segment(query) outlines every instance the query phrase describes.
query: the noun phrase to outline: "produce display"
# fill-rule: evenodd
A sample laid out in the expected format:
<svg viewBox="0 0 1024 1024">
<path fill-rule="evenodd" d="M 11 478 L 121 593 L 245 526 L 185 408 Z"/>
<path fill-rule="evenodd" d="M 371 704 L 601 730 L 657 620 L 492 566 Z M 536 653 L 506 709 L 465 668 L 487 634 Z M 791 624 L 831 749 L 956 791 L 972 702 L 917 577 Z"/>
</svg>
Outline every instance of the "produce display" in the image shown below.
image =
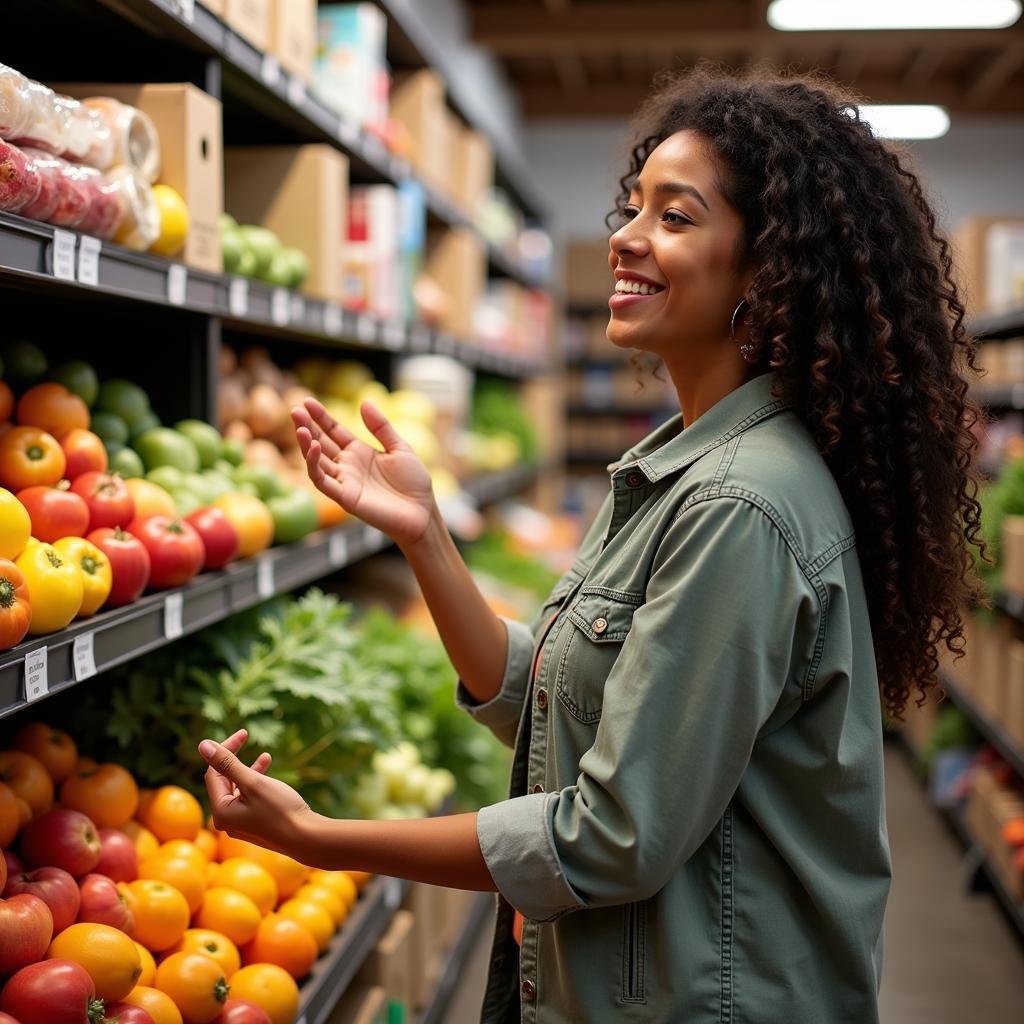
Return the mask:
<svg viewBox="0 0 1024 1024">
<path fill-rule="evenodd" d="M 262 280 L 273 285 L 295 289 L 300 289 L 310 275 L 309 259 L 301 249 L 284 246 L 273 231 L 263 227 L 252 225 L 239 225 L 233 217 L 226 213 L 220 219 L 220 229 L 223 264 L 225 272 Z"/>
<path fill-rule="evenodd" d="M 20 1024 L 162 1024 L 165 1020 L 202 1024 L 237 1021 L 293 1024 L 299 1005 L 299 985 L 344 922 L 370 876 L 357 872 L 312 870 L 287 857 L 216 832 L 194 795 L 174 785 L 143 791 L 124 767 L 81 759 L 72 735 L 35 721 L 17 731 L 10 751 L 0 752 L 0 930 L 0 1020 L 13 1019 Z"/>
</svg>

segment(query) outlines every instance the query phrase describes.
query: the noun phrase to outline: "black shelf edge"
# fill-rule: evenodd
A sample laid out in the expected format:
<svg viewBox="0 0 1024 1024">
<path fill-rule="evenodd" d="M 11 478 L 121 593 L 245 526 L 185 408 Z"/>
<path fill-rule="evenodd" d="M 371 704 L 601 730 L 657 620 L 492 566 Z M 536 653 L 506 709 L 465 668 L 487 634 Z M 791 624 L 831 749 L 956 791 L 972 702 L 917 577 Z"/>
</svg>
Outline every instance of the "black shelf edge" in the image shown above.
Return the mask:
<svg viewBox="0 0 1024 1024">
<path fill-rule="evenodd" d="M 565 456 L 566 462 L 570 464 L 576 463 L 581 464 L 599 464 L 603 467 L 615 462 L 621 459 L 623 452 L 613 453 L 592 453 L 576 451 L 568 451 Z"/>
<path fill-rule="evenodd" d="M 72 232 L 57 233 L 55 227 L 0 212 L 0 280 L 6 277 L 46 288 L 67 289 L 111 299 L 144 302 L 222 318 L 228 325 L 242 329 L 254 327 L 264 332 L 297 335 L 330 343 L 406 355 L 436 353 L 452 356 L 467 366 L 489 373 L 514 378 L 534 377 L 548 371 L 545 364 L 516 355 L 493 351 L 424 324 L 384 321 L 372 315 L 344 309 L 339 304 L 243 277 L 198 270 L 172 260 L 133 251 Z M 73 249 L 73 278 L 54 275 L 54 251 L 57 240 L 68 241 Z M 88 277 L 83 281 L 83 246 L 98 246 L 95 283 Z"/>
<path fill-rule="evenodd" d="M 949 673 L 945 671 L 940 673 L 940 685 L 954 703 L 962 710 L 985 740 L 992 745 L 1020 776 L 1024 778 L 1024 753 L 998 723 L 993 722 L 989 716 Z"/>
<path fill-rule="evenodd" d="M 1024 307 L 1014 309 L 1000 313 L 980 314 L 971 318 L 967 324 L 968 332 L 980 340 L 998 340 L 1024 334 Z"/>
<path fill-rule="evenodd" d="M 460 977 L 462 968 L 493 909 L 493 897 L 489 894 L 481 892 L 475 894 L 463 930 L 448 954 L 444 969 L 429 1003 L 416 1020 L 416 1024 L 444 1024 L 449 1005 Z"/>
<path fill-rule="evenodd" d="M 271 548 L 257 556 L 215 572 L 204 573 L 185 586 L 147 595 L 130 605 L 108 610 L 54 633 L 28 639 L 0 654 L 0 719 L 15 714 L 47 697 L 85 683 L 97 675 L 272 597 L 314 582 L 392 545 L 382 532 L 353 519 L 339 526 L 315 532 L 297 543 Z M 463 487 L 482 505 L 498 501 L 523 489 L 537 477 L 537 469 L 518 468 L 498 473 L 482 475 L 466 482 Z M 46 662 L 46 691 L 30 701 L 27 696 L 26 663 L 44 650 Z"/>
<path fill-rule="evenodd" d="M 593 416 L 604 415 L 622 417 L 666 417 L 676 414 L 679 410 L 670 406 L 644 407 L 636 407 L 611 403 L 602 404 L 594 403 L 572 403 L 567 408 L 567 415 L 572 416 Z"/>
</svg>

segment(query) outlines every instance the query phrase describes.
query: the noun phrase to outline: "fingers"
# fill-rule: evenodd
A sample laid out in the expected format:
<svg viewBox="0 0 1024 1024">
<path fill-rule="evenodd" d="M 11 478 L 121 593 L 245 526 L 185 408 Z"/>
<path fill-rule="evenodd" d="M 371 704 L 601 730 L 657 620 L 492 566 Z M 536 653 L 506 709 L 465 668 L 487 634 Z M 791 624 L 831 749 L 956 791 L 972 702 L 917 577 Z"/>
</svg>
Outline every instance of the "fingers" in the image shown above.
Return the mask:
<svg viewBox="0 0 1024 1024">
<path fill-rule="evenodd" d="M 372 402 L 367 401 L 361 404 L 360 410 L 363 420 L 367 427 L 383 445 L 386 451 L 408 450 L 408 445 L 404 442 L 384 415 Z"/>
<path fill-rule="evenodd" d="M 252 764 L 252 770 L 262 774 L 266 774 L 270 767 L 272 762 L 272 756 L 266 752 L 262 752 Z"/>
<path fill-rule="evenodd" d="M 355 439 L 355 435 L 336 420 L 316 398 L 307 398 L 303 404 L 314 425 L 320 428 L 323 433 L 341 449 L 345 447 Z"/>
<path fill-rule="evenodd" d="M 242 728 L 223 741 L 223 746 L 236 755 L 245 744 L 248 738 L 248 734 L 247 729 Z"/>
<path fill-rule="evenodd" d="M 235 754 L 224 746 L 206 738 L 199 745 L 199 752 L 215 772 L 241 790 L 253 781 L 253 776 L 257 774 L 238 759 Z"/>
<path fill-rule="evenodd" d="M 307 472 L 310 479 L 321 492 L 339 504 L 343 505 L 339 468 L 322 454 L 319 441 L 312 441 L 306 453 Z"/>
</svg>

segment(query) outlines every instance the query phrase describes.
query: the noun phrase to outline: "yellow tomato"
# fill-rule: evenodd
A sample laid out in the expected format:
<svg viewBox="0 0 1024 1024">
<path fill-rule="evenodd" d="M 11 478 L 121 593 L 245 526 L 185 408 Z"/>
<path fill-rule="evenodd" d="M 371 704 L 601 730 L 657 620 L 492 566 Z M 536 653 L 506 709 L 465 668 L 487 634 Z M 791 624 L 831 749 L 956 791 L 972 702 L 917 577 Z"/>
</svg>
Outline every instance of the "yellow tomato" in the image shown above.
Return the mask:
<svg viewBox="0 0 1024 1024">
<path fill-rule="evenodd" d="M 347 871 L 328 871 L 320 869 L 314 869 L 310 874 L 309 882 L 313 885 L 325 887 L 335 893 L 345 904 L 350 911 L 355 905 L 358 898 L 358 887 Z"/>
<path fill-rule="evenodd" d="M 205 891 L 205 866 L 198 866 L 190 860 L 182 857 L 165 857 L 159 855 L 141 863 L 139 867 L 139 879 L 153 879 L 164 882 L 174 887 L 185 897 L 190 913 L 197 911 L 202 902 Z"/>
<path fill-rule="evenodd" d="M 181 858 L 189 861 L 199 868 L 205 869 L 209 860 L 200 850 L 197 844 L 191 841 L 182 839 L 176 839 L 161 843 L 156 856 L 170 858 Z"/>
<path fill-rule="evenodd" d="M 277 884 L 265 868 L 254 862 L 242 857 L 234 857 L 223 862 L 211 876 L 209 883 L 210 887 L 223 887 L 244 893 L 254 902 L 263 916 L 273 910 L 278 900 Z"/>
<path fill-rule="evenodd" d="M 194 840 L 194 844 L 207 861 L 213 861 L 217 855 L 217 839 L 212 832 L 202 827 Z"/>
<path fill-rule="evenodd" d="M 66 537 L 58 540 L 53 546 L 60 554 L 78 566 L 83 579 L 83 598 L 79 615 L 86 616 L 94 614 L 104 603 L 109 595 L 112 584 L 112 572 L 109 560 L 101 550 L 83 537 Z"/>
<path fill-rule="evenodd" d="M 185 896 L 170 884 L 153 879 L 141 879 L 128 883 L 119 883 L 118 887 L 133 913 L 135 921 L 133 933 L 134 938 L 153 952 L 159 952 L 169 948 L 179 941 L 189 924 L 189 908 Z"/>
<path fill-rule="evenodd" d="M 251 940 L 256 934 L 261 917 L 260 911 L 249 897 L 233 889 L 214 887 L 206 891 L 202 904 L 195 916 L 195 924 L 200 928 L 218 932 L 226 936 L 239 947 Z"/>
<path fill-rule="evenodd" d="M 170 955 L 160 963 L 157 972 L 156 987 L 170 997 L 178 1007 L 189 1024 L 207 1024 L 220 1015 L 230 989 L 219 964 L 210 957 L 182 952 Z"/>
<path fill-rule="evenodd" d="M 232 998 L 249 1001 L 262 1008 L 269 1016 L 272 1024 L 293 1024 L 299 1007 L 299 993 L 295 980 L 282 968 L 274 964 L 262 963 L 244 967 L 230 978 Z"/>
<path fill-rule="evenodd" d="M 134 988 L 142 972 L 142 966 L 135 942 L 122 931 L 103 924 L 81 923 L 69 926 L 53 939 L 46 954 L 48 959 L 71 960 L 84 968 L 95 984 L 97 997 L 109 1001 L 119 1001 Z"/>
<path fill-rule="evenodd" d="M 226 936 L 221 933 L 207 929 L 189 928 L 180 940 L 168 953 L 182 952 L 195 953 L 211 957 L 218 963 L 227 978 L 232 975 L 241 967 L 240 952 L 234 943 Z"/>
<path fill-rule="evenodd" d="M 282 917 L 292 920 L 306 928 L 317 943 L 318 949 L 322 952 L 327 949 L 335 930 L 334 924 L 329 914 L 320 904 L 293 898 L 286 901 L 278 908 L 277 913 Z"/>
<path fill-rule="evenodd" d="M 169 996 L 153 987 L 138 985 L 122 1001 L 131 1005 L 141 1007 L 149 1013 L 153 1020 L 154 1024 L 183 1024 L 183 1019 L 180 1011 Z"/>
<path fill-rule="evenodd" d="M 29 628 L 30 635 L 39 635 L 54 632 L 67 626 L 82 607 L 84 592 L 82 573 L 76 564 L 49 544 L 40 543 L 29 548 L 19 556 L 15 563 L 22 572 L 28 587 L 32 616 Z"/>
<path fill-rule="evenodd" d="M 134 841 L 140 862 L 149 859 L 157 854 L 160 846 L 159 841 L 154 834 L 137 820 L 132 820 L 122 826 L 122 830 Z"/>
<path fill-rule="evenodd" d="M 194 796 L 185 789 L 175 786 L 165 786 L 155 791 L 151 799 L 143 805 L 140 800 L 139 819 L 163 842 L 178 839 L 194 840 L 203 822 L 202 808 Z"/>
<path fill-rule="evenodd" d="M 31 522 L 28 512 L 12 492 L 4 488 L 0 488 L 0 558 L 16 560 L 26 548 L 31 533 Z"/>
<path fill-rule="evenodd" d="M 336 927 L 343 922 L 348 912 L 347 904 L 336 894 L 326 887 L 307 883 L 296 892 L 294 898 L 319 904 L 327 911 Z"/>
<path fill-rule="evenodd" d="M 156 969 L 156 963 L 151 953 L 143 946 L 139 942 L 135 942 L 136 948 L 139 954 L 142 969 L 137 984 L 143 986 L 152 986 L 155 977 Z"/>
<path fill-rule="evenodd" d="M 189 211 L 181 195 L 168 185 L 156 184 L 151 189 L 160 214 L 160 235 L 151 247 L 151 251 L 166 257 L 175 257 L 181 251 L 189 230 Z"/>
<path fill-rule="evenodd" d="M 240 839 L 233 838 L 224 833 L 220 833 L 218 839 L 218 852 L 222 862 L 234 857 L 242 857 L 264 867 L 271 875 L 277 884 L 279 899 L 287 899 L 308 879 L 310 869 L 291 858 Z"/>
<path fill-rule="evenodd" d="M 239 536 L 239 558 L 250 557 L 270 546 L 274 532 L 273 518 L 267 505 L 257 497 L 240 492 L 232 492 L 216 499 L 212 505 L 222 510 L 235 528 Z"/>
<path fill-rule="evenodd" d="M 140 478 L 128 478 L 124 482 L 134 500 L 136 517 L 141 517 L 160 514 L 173 517 L 177 515 L 176 507 L 170 494 L 163 488 L 153 482 Z"/>
</svg>

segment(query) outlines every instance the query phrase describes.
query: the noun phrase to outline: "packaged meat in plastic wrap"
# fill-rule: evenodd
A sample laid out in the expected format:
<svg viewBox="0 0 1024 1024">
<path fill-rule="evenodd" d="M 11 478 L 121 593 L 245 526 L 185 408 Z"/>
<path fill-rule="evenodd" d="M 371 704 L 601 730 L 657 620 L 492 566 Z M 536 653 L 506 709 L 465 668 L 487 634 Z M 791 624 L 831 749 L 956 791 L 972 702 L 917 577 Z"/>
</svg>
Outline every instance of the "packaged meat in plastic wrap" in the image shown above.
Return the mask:
<svg viewBox="0 0 1024 1024">
<path fill-rule="evenodd" d="M 109 127 L 103 117 L 96 111 L 71 98 L 59 96 L 59 101 L 67 106 L 70 113 L 70 123 L 67 148 L 62 155 L 71 163 L 87 165 L 102 170 L 109 168 L 114 162 L 114 152 L 113 141 Z"/>
<path fill-rule="evenodd" d="M 15 141 L 22 145 L 41 149 L 53 154 L 60 154 L 66 150 L 71 126 L 71 112 L 67 105 L 59 101 L 57 95 L 49 88 L 37 82 L 28 80 L 29 105 L 29 117 L 21 128 Z"/>
<path fill-rule="evenodd" d="M 24 151 L 32 158 L 42 180 L 42 187 L 36 200 L 21 211 L 21 215 L 62 227 L 77 228 L 82 222 L 90 210 L 90 189 L 86 182 L 75 175 L 76 168 L 60 158 L 39 149 L 29 147 Z"/>
<path fill-rule="evenodd" d="M 109 97 L 95 97 L 84 100 L 85 106 L 95 111 L 103 120 L 110 132 L 113 150 L 112 164 L 129 166 L 138 170 L 149 183 L 154 183 L 159 175 L 161 160 L 160 139 L 154 123 L 148 115 L 134 107 Z"/>
<path fill-rule="evenodd" d="M 38 199 L 42 186 L 42 177 L 32 157 L 14 144 L 0 140 L 0 210 L 26 214 L 24 210 Z"/>
<path fill-rule="evenodd" d="M 18 71 L 0 63 L 0 139 L 14 139 L 23 134 L 24 128 L 29 123 L 31 108 L 31 96 L 29 90 L 29 80 Z"/>
<path fill-rule="evenodd" d="M 89 208 L 83 220 L 78 226 L 79 231 L 104 239 L 112 238 L 123 220 L 126 212 L 125 200 L 119 188 L 108 180 L 107 176 L 95 168 L 84 166 L 75 166 L 68 172 L 86 185 L 90 199 Z"/>
<path fill-rule="evenodd" d="M 114 241 L 127 247 L 139 251 L 148 250 L 160 235 L 160 212 L 150 184 L 138 169 L 120 164 L 107 172 L 107 176 L 123 202 L 124 216 L 114 236 Z"/>
</svg>

